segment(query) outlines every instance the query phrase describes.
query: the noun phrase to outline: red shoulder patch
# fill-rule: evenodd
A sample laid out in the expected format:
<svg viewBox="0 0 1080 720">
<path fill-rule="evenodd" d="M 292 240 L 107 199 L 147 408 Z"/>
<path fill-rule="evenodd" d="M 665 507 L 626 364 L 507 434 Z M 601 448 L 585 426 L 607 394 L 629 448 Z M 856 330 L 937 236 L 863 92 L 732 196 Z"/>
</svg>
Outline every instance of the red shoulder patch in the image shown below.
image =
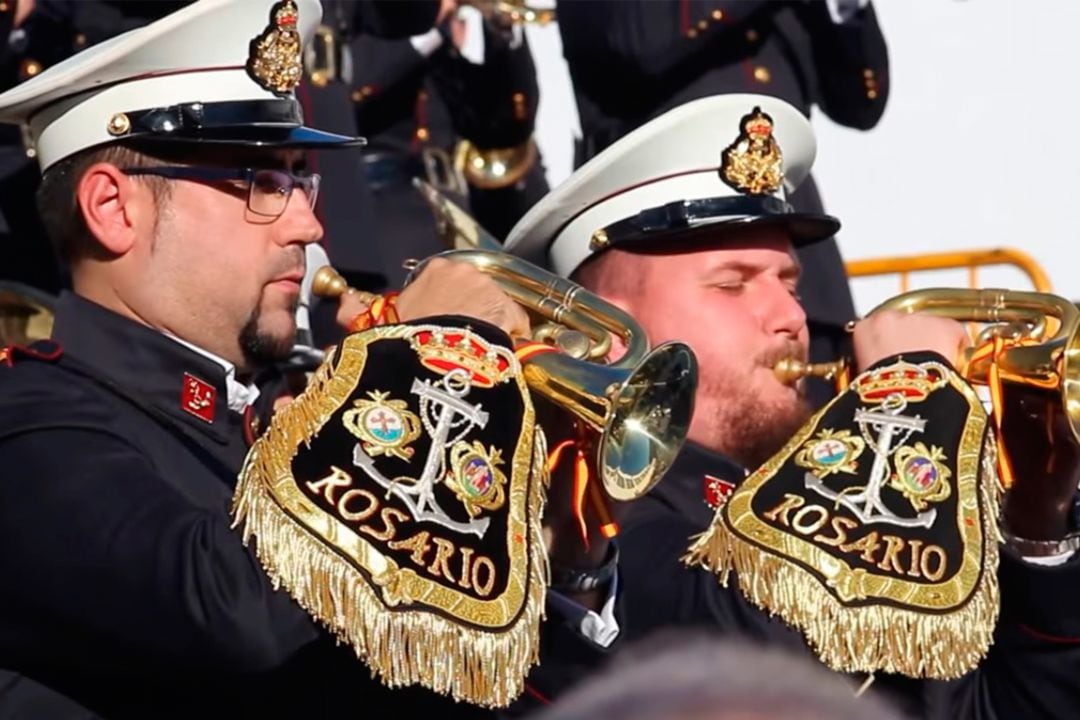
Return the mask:
<svg viewBox="0 0 1080 720">
<path fill-rule="evenodd" d="M 212 384 L 185 372 L 183 378 L 183 384 L 180 405 L 183 410 L 210 424 L 214 422 L 216 390 Z"/>
<path fill-rule="evenodd" d="M 733 493 L 736 487 L 735 483 L 716 477 L 706 474 L 704 477 L 704 486 L 705 502 L 714 510 L 718 510 L 730 497 Z"/>
</svg>

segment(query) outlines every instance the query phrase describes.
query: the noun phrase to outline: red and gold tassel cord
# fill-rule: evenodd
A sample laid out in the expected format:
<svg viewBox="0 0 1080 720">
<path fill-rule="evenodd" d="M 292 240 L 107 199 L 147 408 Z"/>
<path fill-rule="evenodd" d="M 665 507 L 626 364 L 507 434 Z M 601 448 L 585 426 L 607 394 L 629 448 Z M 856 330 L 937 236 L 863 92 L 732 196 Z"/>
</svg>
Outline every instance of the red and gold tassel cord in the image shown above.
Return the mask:
<svg viewBox="0 0 1080 720">
<path fill-rule="evenodd" d="M 577 442 L 573 440 L 565 440 L 550 451 L 547 460 L 547 467 L 549 475 L 553 474 L 561 459 L 564 451 L 573 448 L 575 452 L 573 490 L 572 495 L 573 511 L 586 551 L 589 547 L 588 530 L 584 512 L 584 502 L 588 480 L 588 467 L 584 455 Z"/>
<path fill-rule="evenodd" d="M 537 341 L 525 341 L 516 343 L 515 350 L 515 354 L 519 362 L 524 365 L 529 360 L 541 354 L 552 352 L 558 352 L 558 349 L 551 345 Z"/>
<path fill-rule="evenodd" d="M 987 381 L 991 399 L 993 421 L 996 433 L 999 478 L 1003 488 L 1007 490 L 1013 485 L 1014 477 L 1011 462 L 1005 446 L 1002 430 L 1002 420 L 1004 408 L 1002 383 L 998 361 L 1004 351 L 1012 347 L 1027 345 L 1036 345 L 1040 343 L 1030 338 L 1010 339 L 995 337 L 974 350 L 967 366 L 991 358 Z M 1026 384 L 1045 389 L 1055 389 L 1058 384 L 1054 381 L 1041 381 L 1029 378 L 1025 380 Z"/>
<path fill-rule="evenodd" d="M 849 363 L 844 363 L 840 369 L 838 370 L 835 382 L 836 392 L 841 393 L 845 391 L 851 384 L 851 371 Z"/>
<path fill-rule="evenodd" d="M 376 326 L 399 323 L 400 319 L 397 312 L 396 305 L 397 299 L 400 293 L 395 290 L 382 295 L 376 296 L 366 310 L 355 317 L 349 325 L 349 332 L 359 332 Z"/>
<path fill-rule="evenodd" d="M 610 540 L 616 537 L 619 532 L 619 528 L 618 524 L 611 516 L 607 498 L 602 491 L 599 483 L 593 482 L 588 485 L 590 496 L 595 510 L 599 518 L 600 525 L 599 529 L 602 536 L 606 539 Z"/>
<path fill-rule="evenodd" d="M 585 515 L 585 502 L 587 497 L 599 519 L 601 534 L 608 539 L 614 538 L 619 532 L 618 524 L 612 519 L 606 498 L 597 482 L 589 482 L 592 478 L 583 443 L 576 440 L 566 440 L 560 443 L 549 452 L 547 464 L 549 474 L 552 474 L 562 458 L 564 451 L 574 449 L 574 475 L 572 492 L 573 512 L 576 519 L 585 549 L 589 550 L 588 527 Z M 522 342 L 516 348 L 515 353 L 519 361 L 523 363 L 540 354 L 548 352 L 558 352 L 557 348 L 542 342 Z"/>
</svg>

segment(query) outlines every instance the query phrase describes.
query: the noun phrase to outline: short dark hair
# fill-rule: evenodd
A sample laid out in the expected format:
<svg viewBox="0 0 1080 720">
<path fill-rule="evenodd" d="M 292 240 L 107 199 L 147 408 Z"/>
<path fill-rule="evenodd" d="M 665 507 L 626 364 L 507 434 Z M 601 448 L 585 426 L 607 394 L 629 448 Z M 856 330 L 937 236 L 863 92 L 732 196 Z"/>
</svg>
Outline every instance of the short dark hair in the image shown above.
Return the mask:
<svg viewBox="0 0 1080 720">
<path fill-rule="evenodd" d="M 902 712 L 871 692 L 856 698 L 854 684 L 827 669 L 808 655 L 781 648 L 768 648 L 745 639 L 715 634 L 704 628 L 664 630 L 621 652 L 606 670 L 584 681 L 537 716 L 537 720 L 585 720 L 610 717 L 625 720 L 725 720 L 750 716 L 784 720 L 903 720 Z"/>
<path fill-rule="evenodd" d="M 100 246 L 87 227 L 76 193 L 79 181 L 87 169 L 96 163 L 105 162 L 121 167 L 151 167 L 164 164 L 161 158 L 121 144 L 83 150 L 57 162 L 45 171 L 36 194 L 39 214 L 57 257 L 69 267 L 78 260 L 100 252 Z M 139 176 L 139 181 L 147 183 L 159 208 L 170 196 L 170 185 L 165 179 L 153 176 Z"/>
</svg>

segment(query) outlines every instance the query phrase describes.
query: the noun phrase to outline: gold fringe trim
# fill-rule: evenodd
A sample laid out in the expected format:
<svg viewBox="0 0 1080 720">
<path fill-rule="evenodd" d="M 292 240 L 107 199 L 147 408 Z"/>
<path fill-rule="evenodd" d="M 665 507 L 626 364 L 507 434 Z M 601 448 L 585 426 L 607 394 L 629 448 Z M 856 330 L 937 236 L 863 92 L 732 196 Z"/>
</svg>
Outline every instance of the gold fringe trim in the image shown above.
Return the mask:
<svg viewBox="0 0 1080 720">
<path fill-rule="evenodd" d="M 316 433 L 325 417 L 325 404 L 300 401 L 309 394 L 324 399 L 323 390 L 332 377 L 330 359 L 315 372 L 304 394 L 277 412 L 273 425 L 248 454 L 233 500 L 234 528 L 241 526 L 244 545 L 256 536 L 256 554 L 277 590 L 283 587 L 303 608 L 342 641 L 352 646 L 358 656 L 387 687 L 418 684 L 455 699 L 485 707 L 506 707 L 522 693 L 529 669 L 539 663 L 539 627 L 545 616 L 545 595 L 550 575 L 540 523 L 548 484 L 545 435 L 537 424 L 533 436 L 532 461 L 527 493 L 530 538 L 526 595 L 523 611 L 508 630 L 493 632 L 468 627 L 431 612 L 388 609 L 362 574 L 289 516 L 273 497 L 267 484 L 274 481 L 267 456 L 259 451 L 268 447 L 294 447 Z"/>
<path fill-rule="evenodd" d="M 709 530 L 692 538 L 692 545 L 682 559 L 686 565 L 700 566 L 715 573 L 726 588 L 734 569 L 740 591 L 755 605 L 799 628 L 823 663 L 836 671 L 873 673 L 882 671 L 920 678 L 955 679 L 977 667 L 992 643 L 999 612 L 998 566 L 1000 533 L 996 522 L 1001 491 L 993 459 L 992 431 L 987 432 L 988 442 L 979 486 L 983 523 L 982 576 L 972 596 L 961 610 L 945 614 L 925 613 L 881 605 L 859 607 L 843 606 L 818 578 L 804 568 L 741 539 L 728 528 L 722 507 Z"/>
</svg>

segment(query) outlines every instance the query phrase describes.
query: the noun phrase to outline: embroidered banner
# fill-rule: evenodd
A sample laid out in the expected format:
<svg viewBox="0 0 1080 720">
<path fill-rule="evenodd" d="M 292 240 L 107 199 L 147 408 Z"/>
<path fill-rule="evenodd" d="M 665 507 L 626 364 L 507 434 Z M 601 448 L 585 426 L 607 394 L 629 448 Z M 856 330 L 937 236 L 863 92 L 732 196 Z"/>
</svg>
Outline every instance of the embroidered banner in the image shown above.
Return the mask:
<svg viewBox="0 0 1080 720">
<path fill-rule="evenodd" d="M 866 371 L 797 433 L 783 450 L 750 476 L 718 511 L 710 529 L 694 541 L 685 561 L 714 570 L 725 584 L 735 569 L 740 590 L 754 603 L 800 628 L 823 661 L 834 669 L 849 672 L 893 672 L 915 677 L 956 678 L 975 667 L 988 649 L 998 616 L 998 487 L 993 444 L 985 410 L 973 390 L 949 366 L 934 360 L 907 363 L 902 359 Z"/>
<path fill-rule="evenodd" d="M 538 633 L 548 577 L 540 524 L 546 482 L 545 449 L 519 363 L 499 333 L 435 325 L 391 325 L 349 335 L 318 370 L 306 391 L 277 414 L 266 434 L 251 449 L 235 495 L 234 514 L 245 540 L 255 537 L 258 556 L 273 579 L 283 585 L 299 603 L 351 645 L 387 685 L 416 684 L 481 706 L 505 706 L 522 692 L 525 675 L 538 660 Z"/>
</svg>

